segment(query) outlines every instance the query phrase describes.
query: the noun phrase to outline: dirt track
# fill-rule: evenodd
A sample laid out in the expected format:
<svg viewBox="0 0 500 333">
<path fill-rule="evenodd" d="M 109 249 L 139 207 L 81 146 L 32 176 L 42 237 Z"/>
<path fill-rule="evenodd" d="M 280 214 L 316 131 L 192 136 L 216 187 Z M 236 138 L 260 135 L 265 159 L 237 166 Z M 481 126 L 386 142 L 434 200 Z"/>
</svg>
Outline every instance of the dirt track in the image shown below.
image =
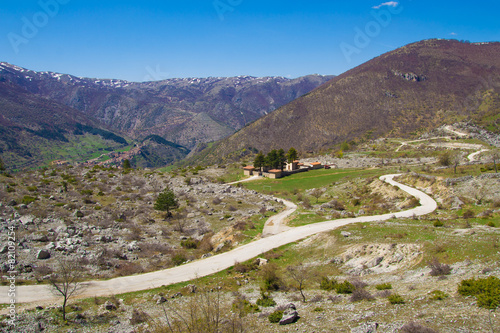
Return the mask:
<svg viewBox="0 0 500 333">
<path fill-rule="evenodd" d="M 228 268 L 236 262 L 243 262 L 270 250 L 321 232 L 329 231 L 348 224 L 354 223 L 387 220 L 394 217 L 403 218 L 428 214 L 434 211 L 437 207 L 436 202 L 428 195 L 418 190 L 392 180 L 396 175 L 387 175 L 379 178 L 390 184 L 398 187 L 420 200 L 421 206 L 405 211 L 380 215 L 341 219 L 322 222 L 295 228 L 290 228 L 277 234 L 269 236 L 239 247 L 225 253 L 172 268 L 144 274 L 117 278 L 103 281 L 93 281 L 89 282 L 83 292 L 77 298 L 100 296 L 107 296 L 149 289 L 190 280 L 200 277 L 210 275 Z M 31 286 L 18 286 L 16 292 L 16 303 L 45 303 L 57 301 L 61 298 L 55 297 L 48 285 L 35 285 Z M 282 213 L 273 217 L 273 225 L 281 225 L 284 219 L 296 209 L 287 205 L 286 215 Z M 0 290 L 0 303 L 9 303 L 8 287 L 2 286 Z"/>
</svg>

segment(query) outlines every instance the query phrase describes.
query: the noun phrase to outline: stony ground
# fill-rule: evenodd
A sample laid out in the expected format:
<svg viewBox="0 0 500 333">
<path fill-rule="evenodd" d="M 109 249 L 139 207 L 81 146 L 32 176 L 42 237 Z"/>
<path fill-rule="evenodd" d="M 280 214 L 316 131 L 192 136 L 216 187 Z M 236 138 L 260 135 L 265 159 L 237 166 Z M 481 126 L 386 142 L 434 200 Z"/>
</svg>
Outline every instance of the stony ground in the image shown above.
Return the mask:
<svg viewBox="0 0 500 333">
<path fill-rule="evenodd" d="M 446 178 L 415 172 L 406 174 L 398 180 L 429 193 L 440 203 L 436 213 L 426 218 L 398 220 L 347 227 L 332 232 L 314 236 L 285 248 L 265 254 L 267 265 L 259 266 L 246 263 L 213 277 L 152 291 L 114 297 L 71 301 L 68 325 L 60 321 L 60 304 L 31 310 L 19 315 L 20 332 L 170 332 L 166 317 L 176 332 L 175 323 L 192 315 L 196 318 L 204 312 L 219 318 L 220 332 L 402 332 L 402 328 L 412 322 L 419 328 L 408 332 L 494 332 L 500 325 L 499 315 L 477 307 L 475 298 L 459 296 L 457 286 L 464 279 L 493 276 L 500 277 L 499 178 L 495 176 L 463 176 Z M 59 255 L 93 259 L 85 263 L 90 276 L 106 277 L 139 272 L 172 265 L 172 258 L 181 252 L 187 261 L 249 240 L 241 231 L 250 228 L 261 211 L 278 211 L 282 207 L 271 197 L 238 187 L 219 184 L 215 181 L 224 174 L 223 168 L 173 175 L 144 171 L 125 174 L 118 170 L 83 170 L 61 169 L 54 175 L 51 171 L 35 172 L 20 179 L 4 177 L 0 179 L 3 188 L 0 207 L 2 227 L 15 223 L 19 237 L 19 265 L 22 269 L 20 277 L 30 281 L 50 272 L 50 265 Z M 401 209 L 410 199 L 376 181 L 349 180 L 324 189 L 323 195 L 347 202 L 356 199 L 353 190 L 368 188 L 381 203 L 392 203 L 391 209 Z M 271 267 L 283 281 L 279 291 L 271 291 L 268 295 L 278 303 L 271 307 L 258 306 L 258 312 L 244 311 L 232 305 L 244 299 L 254 305 L 261 296 L 261 286 L 267 267 Z M 167 185 L 173 188 L 182 206 L 169 221 L 152 208 L 156 196 Z M 360 287 L 360 300 L 354 300 L 352 294 L 339 294 L 319 288 L 322 276 L 341 281 L 347 280 Z M 277 309 L 284 309 L 289 302 L 294 304 L 300 317 L 295 323 L 283 326 L 269 322 L 268 315 Z M 308 302 L 303 301 L 296 284 L 285 268 L 299 264 L 306 265 L 308 273 L 304 292 Z M 429 263 L 434 256 L 451 267 L 450 275 L 431 276 Z M 343 160 L 350 167 L 357 166 L 372 167 L 381 163 L 380 159 L 361 158 Z M 337 208 L 320 203 L 309 210 L 328 216 L 337 213 Z M 186 249 L 180 243 L 188 239 L 200 242 L 196 249 Z M 404 304 L 391 304 L 387 298 L 392 294 L 401 294 Z M 50 259 L 37 259 L 41 250 L 49 251 Z M 389 283 L 392 289 L 378 290 L 376 285 Z M 32 203 L 21 201 L 27 196 L 37 198 Z M 443 299 L 437 300 L 435 290 L 444 293 Z M 434 167 L 427 173 L 439 173 L 439 169 Z M 417 159 L 403 163 L 423 163 Z M 4 321 L 0 330 L 8 330 Z"/>
</svg>

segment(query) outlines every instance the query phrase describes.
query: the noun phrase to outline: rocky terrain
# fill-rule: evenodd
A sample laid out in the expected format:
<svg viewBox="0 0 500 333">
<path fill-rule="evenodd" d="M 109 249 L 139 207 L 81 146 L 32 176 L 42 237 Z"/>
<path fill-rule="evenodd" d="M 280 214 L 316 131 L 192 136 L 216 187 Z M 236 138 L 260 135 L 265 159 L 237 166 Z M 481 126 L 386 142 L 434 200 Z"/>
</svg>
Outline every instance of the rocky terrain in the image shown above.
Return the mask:
<svg viewBox="0 0 500 333">
<path fill-rule="evenodd" d="M 37 308 L 20 314 L 18 322 L 24 332 L 66 332 L 70 330 L 82 332 L 163 332 L 169 324 L 174 332 L 187 331 L 182 325 L 188 313 L 200 319 L 192 324 L 215 320 L 222 332 L 287 332 L 291 330 L 309 332 L 489 332 L 500 323 L 494 312 L 478 307 L 476 297 L 463 297 L 456 290 L 463 279 L 500 277 L 499 252 L 500 178 L 483 164 L 462 164 L 458 176 L 440 166 L 436 157 L 425 159 L 377 159 L 352 153 L 341 159 L 311 158 L 345 167 L 400 169 L 404 174 L 399 181 L 427 192 L 439 203 L 438 211 L 428 216 L 347 226 L 331 232 L 316 235 L 289 246 L 262 254 L 260 259 L 238 264 L 219 275 L 144 292 L 84 300 L 73 300 L 68 310 L 69 328 L 60 322 L 60 304 L 42 304 Z M 106 278 L 139 273 L 169 267 L 224 251 L 259 236 L 259 229 L 268 215 L 283 208 L 274 197 L 246 189 L 242 186 L 221 184 L 219 180 L 231 171 L 227 168 L 185 169 L 169 173 L 147 170 L 126 170 L 100 167 L 77 168 L 67 166 L 1 178 L 1 221 L 3 228 L 14 224 L 19 238 L 18 251 L 19 283 L 40 283 L 56 270 L 56 258 L 77 258 L 82 264 L 88 278 Z M 298 201 L 301 211 L 289 221 L 305 213 L 329 218 L 401 210 L 416 204 L 407 196 L 374 178 L 345 178 L 320 188 L 321 194 L 316 200 L 313 188 L 297 193 L 310 200 Z M 167 186 L 173 190 L 180 204 L 170 218 L 152 208 L 157 196 Z M 324 278 L 337 282 L 348 281 L 356 288 L 348 294 L 325 288 Z M 269 323 L 270 314 L 282 310 L 290 324 Z M 304 267 L 304 289 L 300 288 L 289 267 L 299 270 Z M 261 305 L 264 289 L 267 296 L 276 302 L 271 306 Z M 274 276 L 276 287 L 270 287 L 266 281 Z"/>
<path fill-rule="evenodd" d="M 0 206 L 2 228 L 15 226 L 18 240 L 18 264 L 20 268 L 19 279 L 32 282 L 41 281 L 51 272 L 56 258 L 65 257 L 79 260 L 85 267 L 89 278 L 102 278 L 139 273 L 170 267 L 184 262 L 229 249 L 247 238 L 240 232 L 253 224 L 254 215 L 275 213 L 280 207 L 273 197 L 244 189 L 216 183 L 199 174 L 191 177 L 173 176 L 156 172 L 124 171 L 119 169 L 99 167 L 89 168 L 60 167 L 62 168 L 30 173 L 19 179 L 1 177 L 2 195 Z M 166 187 L 172 188 L 177 198 L 179 206 L 172 217 L 166 219 L 163 213 L 153 209 L 157 195 Z M 0 252 L 0 256 L 5 260 L 7 251 L 5 246 Z M 7 232 L 0 235 L 3 244 L 7 243 Z M 211 178 L 222 171 L 210 170 Z M 4 273 L 9 269 L 4 265 Z"/>
</svg>

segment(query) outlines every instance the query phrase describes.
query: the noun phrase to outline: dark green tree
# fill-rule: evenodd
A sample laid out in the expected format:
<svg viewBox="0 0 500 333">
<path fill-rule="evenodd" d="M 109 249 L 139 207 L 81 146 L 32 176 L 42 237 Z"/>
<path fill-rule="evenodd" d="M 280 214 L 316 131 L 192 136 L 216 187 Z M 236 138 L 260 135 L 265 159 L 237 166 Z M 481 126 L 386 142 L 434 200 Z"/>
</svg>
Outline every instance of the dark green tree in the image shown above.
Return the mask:
<svg viewBox="0 0 500 333">
<path fill-rule="evenodd" d="M 279 159 L 277 150 L 272 150 L 267 154 L 266 159 L 266 166 L 273 169 L 278 168 L 279 163 Z"/>
<path fill-rule="evenodd" d="M 175 196 L 174 192 L 168 188 L 167 188 L 161 193 L 160 193 L 155 203 L 154 208 L 156 210 L 166 212 L 166 217 L 170 217 L 172 215 L 171 214 L 170 210 L 178 207 L 178 203 Z"/>
<path fill-rule="evenodd" d="M 122 166 L 124 170 L 127 170 L 132 168 L 131 165 L 130 161 L 127 159 L 126 158 L 123 162 Z"/>
<path fill-rule="evenodd" d="M 277 168 L 283 170 L 284 167 L 286 163 L 287 159 L 285 155 L 285 153 L 283 149 L 279 149 L 277 153 L 278 155 L 278 163 Z"/>
<path fill-rule="evenodd" d="M 261 152 L 260 152 L 256 155 L 253 166 L 260 169 L 265 166 L 266 162 L 266 160 L 265 155 Z"/>
<path fill-rule="evenodd" d="M 1 158 L 0 156 L 0 172 L 1 172 L 5 171 L 5 167 L 2 159 Z"/>
<path fill-rule="evenodd" d="M 287 161 L 290 163 L 298 159 L 298 154 L 296 149 L 292 147 L 291 147 L 288 152 L 286 156 L 287 157 Z"/>
</svg>

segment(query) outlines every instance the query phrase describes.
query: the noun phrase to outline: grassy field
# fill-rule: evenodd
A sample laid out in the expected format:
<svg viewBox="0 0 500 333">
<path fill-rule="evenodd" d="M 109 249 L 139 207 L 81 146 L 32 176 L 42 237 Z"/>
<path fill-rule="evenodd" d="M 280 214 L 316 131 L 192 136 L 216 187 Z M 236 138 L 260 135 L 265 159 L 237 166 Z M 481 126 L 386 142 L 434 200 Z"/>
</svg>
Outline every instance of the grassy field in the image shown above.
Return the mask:
<svg viewBox="0 0 500 333">
<path fill-rule="evenodd" d="M 268 194 L 275 194 L 289 196 L 297 191 L 304 191 L 309 189 L 318 188 L 330 185 L 341 180 L 343 181 L 350 179 L 361 177 L 363 178 L 376 177 L 389 173 L 394 172 L 394 170 L 384 169 L 320 169 L 296 174 L 279 179 L 267 179 L 245 183 L 243 183 L 243 186 L 249 189 Z"/>
</svg>

